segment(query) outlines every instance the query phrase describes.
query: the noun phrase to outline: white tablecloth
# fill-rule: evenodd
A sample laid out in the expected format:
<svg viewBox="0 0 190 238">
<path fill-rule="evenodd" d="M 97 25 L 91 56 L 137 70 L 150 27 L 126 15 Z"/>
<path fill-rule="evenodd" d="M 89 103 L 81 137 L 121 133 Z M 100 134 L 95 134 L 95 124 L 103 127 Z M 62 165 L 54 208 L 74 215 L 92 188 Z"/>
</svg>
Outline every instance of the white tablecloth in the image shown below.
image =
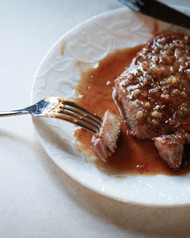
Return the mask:
<svg viewBox="0 0 190 238">
<path fill-rule="evenodd" d="M 71 179 L 53 163 L 41 146 L 31 120 L 30 116 L 0 118 L 0 238 L 26 238 L 35 237 L 50 238 L 54 237 L 93 238 L 103 237 L 107 238 L 136 237 L 190 237 L 190 206 L 171 208 L 153 208 L 121 203 L 94 193 Z M 0 0 L 0 110 L 14 109 L 30 105 L 30 93 L 35 73 L 40 62 L 47 51 L 56 40 L 73 27 L 91 17 L 106 11 L 122 7 L 117 0 L 42 0 L 7 0 Z M 171 4 L 180 3 L 190 7 L 189 0 L 173 1 L 169 0 Z"/>
</svg>

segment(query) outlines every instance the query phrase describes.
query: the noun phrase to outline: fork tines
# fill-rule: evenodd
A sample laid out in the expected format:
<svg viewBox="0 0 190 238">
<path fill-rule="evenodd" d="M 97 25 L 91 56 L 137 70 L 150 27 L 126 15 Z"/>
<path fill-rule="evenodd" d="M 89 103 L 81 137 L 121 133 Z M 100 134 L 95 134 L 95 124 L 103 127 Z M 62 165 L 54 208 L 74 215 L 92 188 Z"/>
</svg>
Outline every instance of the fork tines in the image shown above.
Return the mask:
<svg viewBox="0 0 190 238">
<path fill-rule="evenodd" d="M 97 133 L 99 131 L 102 121 L 102 119 L 98 116 L 97 115 L 92 113 L 87 109 L 83 107 L 80 106 L 74 102 L 64 99 L 65 100 L 61 100 L 61 104 L 59 108 L 59 113 L 63 114 L 64 115 L 64 119 L 80 126 L 93 133 Z"/>
</svg>

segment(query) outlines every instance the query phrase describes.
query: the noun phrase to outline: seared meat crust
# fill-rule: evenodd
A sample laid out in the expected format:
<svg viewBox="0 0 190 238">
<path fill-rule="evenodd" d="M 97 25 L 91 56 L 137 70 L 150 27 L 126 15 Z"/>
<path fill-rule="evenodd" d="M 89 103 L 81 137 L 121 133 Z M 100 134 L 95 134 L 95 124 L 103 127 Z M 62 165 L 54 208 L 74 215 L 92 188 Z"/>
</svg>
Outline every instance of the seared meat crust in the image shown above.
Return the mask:
<svg viewBox="0 0 190 238">
<path fill-rule="evenodd" d="M 123 107 L 128 123 L 131 128 L 131 133 L 138 138 L 143 139 L 150 139 L 164 135 L 166 136 L 165 139 L 167 139 L 167 135 L 177 134 L 186 135 L 190 134 L 190 37 L 186 35 L 170 32 L 159 35 L 147 43 L 137 55 L 130 66 L 115 80 L 115 88 L 117 96 Z M 179 163 L 169 163 L 170 159 L 166 159 L 167 156 L 160 152 L 160 156 L 168 163 L 171 168 L 180 167 Z M 166 144 L 158 143 L 162 141 L 157 139 L 155 141 L 159 151 L 161 151 L 160 145 L 167 147 Z M 174 153 L 173 161 L 180 161 L 176 159 L 178 153 Z M 169 147 L 171 151 L 174 147 L 169 146 Z"/>
</svg>

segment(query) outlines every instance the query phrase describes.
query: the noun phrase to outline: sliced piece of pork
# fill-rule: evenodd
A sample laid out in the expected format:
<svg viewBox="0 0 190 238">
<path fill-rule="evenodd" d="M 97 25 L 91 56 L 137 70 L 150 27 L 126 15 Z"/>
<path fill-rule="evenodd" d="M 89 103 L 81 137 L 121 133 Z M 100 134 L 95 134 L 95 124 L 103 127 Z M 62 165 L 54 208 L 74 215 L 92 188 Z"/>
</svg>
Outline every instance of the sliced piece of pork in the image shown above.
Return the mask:
<svg viewBox="0 0 190 238">
<path fill-rule="evenodd" d="M 176 135 L 165 135 L 158 137 L 154 138 L 154 142 L 159 154 L 161 157 L 168 165 L 172 170 L 179 170 L 181 166 L 182 162 L 184 149 L 184 145 L 186 140 L 184 136 Z"/>
<path fill-rule="evenodd" d="M 104 115 L 102 125 L 98 134 L 99 135 L 93 136 L 92 142 L 93 144 L 93 149 L 99 158 L 105 162 L 107 161 L 108 157 L 109 157 L 114 153 L 116 148 L 117 148 L 117 142 L 121 131 L 122 121 L 122 117 L 111 112 L 112 111 L 107 110 Z"/>
</svg>

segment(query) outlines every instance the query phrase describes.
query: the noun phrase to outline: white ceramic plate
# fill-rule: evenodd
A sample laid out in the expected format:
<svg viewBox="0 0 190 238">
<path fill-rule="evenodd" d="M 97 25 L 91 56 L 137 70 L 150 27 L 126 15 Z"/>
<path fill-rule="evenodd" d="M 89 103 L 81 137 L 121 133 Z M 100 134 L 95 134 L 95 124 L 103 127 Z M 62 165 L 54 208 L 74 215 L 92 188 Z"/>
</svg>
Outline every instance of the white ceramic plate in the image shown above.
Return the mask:
<svg viewBox="0 0 190 238">
<path fill-rule="evenodd" d="M 144 43 L 151 37 L 155 26 L 155 22 L 149 18 L 133 12 L 125 7 L 93 18 L 75 28 L 61 38 L 50 50 L 43 60 L 37 72 L 32 92 L 32 101 L 33 103 L 47 96 L 57 96 L 72 99 L 75 93 L 75 87 L 80 79 L 81 71 L 85 70 L 89 67 L 96 67 L 99 61 L 109 54 L 117 49 L 131 47 Z M 114 176 L 110 176 L 105 173 L 100 171 L 93 163 L 89 163 L 75 150 L 73 133 L 74 127 L 73 125 L 63 121 L 52 119 L 43 118 L 34 119 L 34 124 L 39 134 L 41 143 L 44 148 L 55 163 L 65 172 L 80 183 L 93 190 L 103 195 L 116 199 L 127 202 L 144 205 L 165 206 L 181 205 L 190 204 L 190 174 L 182 176 L 166 176 L 162 175 L 152 176 L 130 176 L 120 179 Z M 157 21 L 160 31 L 172 26 Z M 186 12 L 190 12 L 186 7 Z"/>
</svg>

